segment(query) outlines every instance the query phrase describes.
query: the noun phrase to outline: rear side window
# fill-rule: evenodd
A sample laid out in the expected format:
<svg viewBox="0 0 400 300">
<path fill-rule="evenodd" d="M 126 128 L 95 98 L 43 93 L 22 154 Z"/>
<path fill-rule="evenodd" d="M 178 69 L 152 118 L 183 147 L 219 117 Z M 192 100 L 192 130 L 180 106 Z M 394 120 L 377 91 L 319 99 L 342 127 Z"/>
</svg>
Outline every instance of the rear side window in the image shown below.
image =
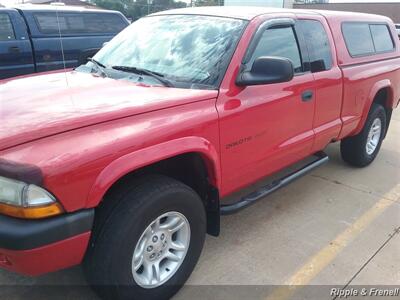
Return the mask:
<svg viewBox="0 0 400 300">
<path fill-rule="evenodd" d="M 10 18 L 8 14 L 4 13 L 0 13 L 0 41 L 14 40 L 15 38 L 15 36 L 13 26 Z"/>
<path fill-rule="evenodd" d="M 282 57 L 290 59 L 293 63 L 294 69 L 296 73 L 302 72 L 302 65 L 301 58 L 298 46 L 296 37 L 294 31 L 292 27 L 279 27 L 277 28 L 271 28 L 266 30 L 263 34 L 256 48 L 248 65 L 251 67 L 253 63 L 258 57 L 265 56 L 271 56 Z"/>
<path fill-rule="evenodd" d="M 330 46 L 327 34 L 323 26 L 319 21 L 313 20 L 300 20 L 299 22 L 309 51 L 311 64 L 311 68 L 312 72 L 316 72 L 323 71 L 331 69 L 332 65 L 332 59 L 331 46 Z"/>
<path fill-rule="evenodd" d="M 373 54 L 375 51 L 370 31 L 369 24 L 363 23 L 344 23 L 342 29 L 345 40 L 349 53 L 353 56 L 359 56 Z"/>
<path fill-rule="evenodd" d="M 389 30 L 386 24 L 379 24 L 357 23 L 353 23 L 345 23 L 342 25 L 342 29 L 345 41 L 349 52 L 351 56 L 363 56 L 385 52 L 393 50 L 394 46 L 392 38 Z"/>
<path fill-rule="evenodd" d="M 370 27 L 373 40 L 375 48 L 377 52 L 384 52 L 388 51 L 393 50 L 394 46 L 393 41 L 391 37 L 391 35 L 387 26 L 383 24 L 371 24 Z"/>
<path fill-rule="evenodd" d="M 43 34 L 59 34 L 59 27 L 62 34 L 90 34 L 113 33 L 117 33 L 127 26 L 127 25 L 119 14 L 101 13 L 65 13 L 61 12 L 57 14 L 54 12 L 42 12 L 34 14 L 39 30 Z"/>
</svg>

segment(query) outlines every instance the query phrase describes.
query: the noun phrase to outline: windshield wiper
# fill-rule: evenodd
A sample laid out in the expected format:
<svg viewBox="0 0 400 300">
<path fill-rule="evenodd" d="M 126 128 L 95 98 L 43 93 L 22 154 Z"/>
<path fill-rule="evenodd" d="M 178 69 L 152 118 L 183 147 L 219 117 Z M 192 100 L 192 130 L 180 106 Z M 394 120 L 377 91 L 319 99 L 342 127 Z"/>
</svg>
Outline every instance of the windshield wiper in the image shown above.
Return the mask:
<svg viewBox="0 0 400 300">
<path fill-rule="evenodd" d="M 102 77 L 108 77 L 107 73 L 103 70 L 107 67 L 98 61 L 90 57 L 89 57 L 86 59 L 95 65 L 97 70 L 104 76 Z"/>
<path fill-rule="evenodd" d="M 165 78 L 164 77 L 166 76 L 160 73 L 136 67 L 124 66 L 112 66 L 113 69 L 121 71 L 126 72 L 134 73 L 140 75 L 146 75 L 155 78 L 165 86 L 170 87 L 174 87 L 174 85 L 172 82 Z"/>
</svg>

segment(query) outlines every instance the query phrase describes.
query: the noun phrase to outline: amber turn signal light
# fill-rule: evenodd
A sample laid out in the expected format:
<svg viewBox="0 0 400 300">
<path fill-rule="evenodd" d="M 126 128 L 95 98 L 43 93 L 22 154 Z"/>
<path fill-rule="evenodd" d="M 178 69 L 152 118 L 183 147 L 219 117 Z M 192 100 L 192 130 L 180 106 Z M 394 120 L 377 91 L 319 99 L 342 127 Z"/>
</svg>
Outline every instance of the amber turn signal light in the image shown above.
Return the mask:
<svg viewBox="0 0 400 300">
<path fill-rule="evenodd" d="M 1 214 L 18 218 L 29 219 L 40 219 L 62 214 L 64 211 L 59 203 L 53 203 L 49 205 L 44 206 L 32 207 L 27 207 L 27 208 L 9 205 L 0 203 L 0 214 Z"/>
</svg>

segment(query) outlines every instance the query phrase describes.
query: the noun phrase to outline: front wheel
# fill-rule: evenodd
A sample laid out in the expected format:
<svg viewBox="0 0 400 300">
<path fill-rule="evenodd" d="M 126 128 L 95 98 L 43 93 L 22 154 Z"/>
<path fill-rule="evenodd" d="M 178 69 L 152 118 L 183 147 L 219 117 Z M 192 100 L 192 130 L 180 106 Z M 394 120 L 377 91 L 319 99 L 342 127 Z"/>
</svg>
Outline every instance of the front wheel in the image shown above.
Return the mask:
<svg viewBox="0 0 400 300">
<path fill-rule="evenodd" d="M 387 126 L 386 119 L 386 113 L 383 106 L 373 103 L 362 131 L 357 135 L 346 138 L 341 142 L 341 153 L 343 160 L 352 165 L 358 167 L 364 167 L 370 164 L 374 160 L 378 153 L 385 135 Z"/>
<path fill-rule="evenodd" d="M 204 206 L 198 195 L 189 187 L 171 178 L 160 176 L 151 176 L 132 184 L 132 188 L 125 188 L 127 192 L 118 192 L 113 196 L 121 199 L 105 199 L 104 201 L 118 202 L 112 211 L 103 223 L 100 230 L 96 230 L 86 257 L 84 264 L 85 273 L 89 282 L 98 294 L 104 299 L 168 299 L 174 295 L 189 277 L 197 262 L 203 246 L 206 229 L 206 218 Z"/>
</svg>

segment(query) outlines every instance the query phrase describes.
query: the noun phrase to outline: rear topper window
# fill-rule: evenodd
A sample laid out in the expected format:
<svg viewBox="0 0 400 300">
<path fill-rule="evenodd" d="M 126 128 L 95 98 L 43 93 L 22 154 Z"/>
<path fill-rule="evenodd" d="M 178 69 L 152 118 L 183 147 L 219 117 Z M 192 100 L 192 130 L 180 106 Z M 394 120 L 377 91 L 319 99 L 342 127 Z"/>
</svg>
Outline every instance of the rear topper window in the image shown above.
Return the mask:
<svg viewBox="0 0 400 300">
<path fill-rule="evenodd" d="M 384 52 L 394 51 L 394 44 L 388 26 L 385 24 L 375 24 L 356 22 L 347 22 L 342 24 L 342 30 L 346 45 L 349 52 L 352 57 L 372 55 Z"/>
<path fill-rule="evenodd" d="M 126 27 L 127 25 L 120 15 L 108 13 L 74 13 L 58 12 L 58 16 L 56 12 L 39 12 L 33 14 L 40 32 L 44 34 L 58 34 L 60 29 L 61 34 L 92 34 L 113 33 L 117 33 Z"/>
<path fill-rule="evenodd" d="M 394 45 L 389 29 L 386 25 L 382 24 L 371 24 L 370 27 L 373 40 L 375 48 L 377 52 L 383 52 L 390 51 L 394 49 Z"/>
</svg>

